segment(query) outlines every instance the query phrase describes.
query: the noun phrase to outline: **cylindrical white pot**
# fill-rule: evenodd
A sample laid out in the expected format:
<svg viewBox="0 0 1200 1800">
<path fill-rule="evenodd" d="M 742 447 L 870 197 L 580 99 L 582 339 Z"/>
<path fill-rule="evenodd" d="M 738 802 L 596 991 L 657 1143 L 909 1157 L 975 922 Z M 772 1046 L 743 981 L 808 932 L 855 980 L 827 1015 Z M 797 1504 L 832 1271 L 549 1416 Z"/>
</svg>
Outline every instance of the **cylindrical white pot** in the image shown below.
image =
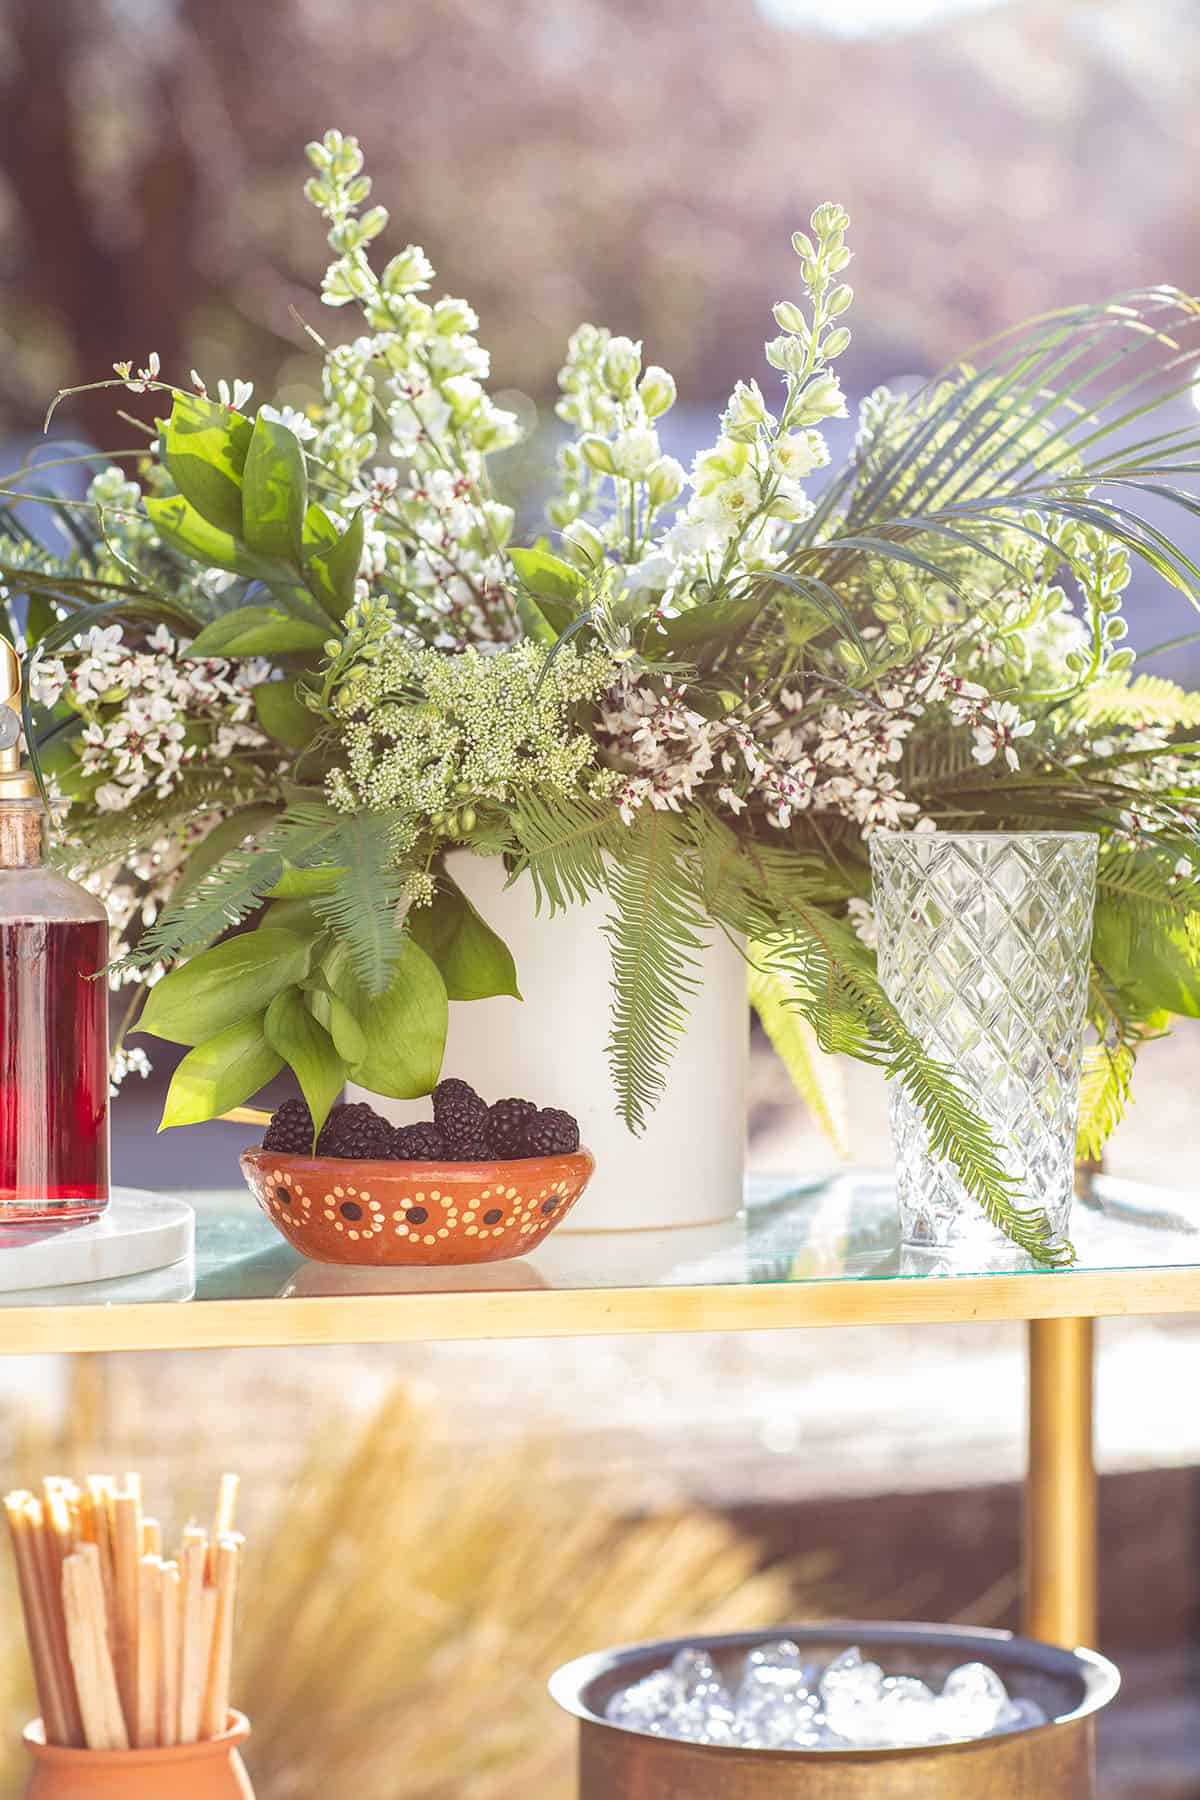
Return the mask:
<svg viewBox="0 0 1200 1800">
<path fill-rule="evenodd" d="M 690 1003 L 687 1029 L 674 1054 L 665 1093 L 641 1137 L 631 1134 L 617 1114 L 605 1050 L 610 1028 L 611 976 L 609 945 L 601 929 L 611 909 L 605 897 L 553 916 L 536 913 L 533 883 L 525 876 L 508 887 L 502 860 L 461 853 L 450 859 L 454 878 L 513 952 L 523 1001 L 504 997 L 452 1005 L 443 1074 L 467 1079 L 489 1102 L 512 1095 L 563 1108 L 578 1118 L 583 1142 L 596 1157 L 596 1171 L 588 1190 L 557 1231 L 593 1231 L 707 1224 L 732 1217 L 742 1206 L 749 1031 L 745 963 L 735 947 L 717 932 L 702 959 L 702 987 Z M 429 1117 L 429 1101 L 403 1102 L 365 1096 L 396 1123 Z"/>
</svg>

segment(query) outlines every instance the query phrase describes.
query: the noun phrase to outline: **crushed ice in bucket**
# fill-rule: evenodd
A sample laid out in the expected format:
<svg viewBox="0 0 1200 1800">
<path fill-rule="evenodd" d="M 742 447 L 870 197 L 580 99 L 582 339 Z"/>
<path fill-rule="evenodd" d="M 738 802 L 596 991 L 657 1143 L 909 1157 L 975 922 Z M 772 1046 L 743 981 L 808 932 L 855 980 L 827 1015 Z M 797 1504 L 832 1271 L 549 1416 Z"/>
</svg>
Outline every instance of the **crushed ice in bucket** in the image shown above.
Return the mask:
<svg viewBox="0 0 1200 1800">
<path fill-rule="evenodd" d="M 1010 1698 L 1000 1677 L 986 1664 L 971 1661 L 949 1672 L 939 1694 L 918 1678 L 887 1674 L 878 1663 L 864 1661 L 860 1649 L 851 1647 L 824 1666 L 804 1661 L 799 1645 L 786 1640 L 757 1647 L 745 1659 L 736 1691 L 729 1687 L 706 1651 L 684 1648 L 668 1666 L 615 1693 L 607 1703 L 606 1719 L 626 1729 L 707 1745 L 807 1751 L 896 1748 L 983 1737 L 1032 1728 L 1049 1722 L 1041 1708 L 1029 1700 Z"/>
</svg>

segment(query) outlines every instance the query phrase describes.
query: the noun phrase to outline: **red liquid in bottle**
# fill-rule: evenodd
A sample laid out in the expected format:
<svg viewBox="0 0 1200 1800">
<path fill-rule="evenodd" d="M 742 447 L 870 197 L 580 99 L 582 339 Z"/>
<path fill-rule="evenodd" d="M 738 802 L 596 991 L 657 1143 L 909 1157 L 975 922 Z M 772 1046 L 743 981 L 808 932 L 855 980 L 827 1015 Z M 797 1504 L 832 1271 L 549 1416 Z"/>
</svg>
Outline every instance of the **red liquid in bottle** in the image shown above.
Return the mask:
<svg viewBox="0 0 1200 1800">
<path fill-rule="evenodd" d="M 0 1242 L 94 1220 L 105 1208 L 109 1195 L 107 980 L 99 974 L 108 960 L 107 926 L 100 918 L 7 917 L 0 920 Z"/>
</svg>

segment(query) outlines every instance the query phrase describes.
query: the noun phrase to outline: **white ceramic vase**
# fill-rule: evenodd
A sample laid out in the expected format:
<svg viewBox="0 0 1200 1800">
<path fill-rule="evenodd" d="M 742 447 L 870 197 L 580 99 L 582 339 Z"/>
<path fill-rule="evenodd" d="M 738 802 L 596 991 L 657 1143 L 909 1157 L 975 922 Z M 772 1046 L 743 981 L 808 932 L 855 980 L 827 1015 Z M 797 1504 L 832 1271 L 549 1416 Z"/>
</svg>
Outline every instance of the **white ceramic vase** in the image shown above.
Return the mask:
<svg viewBox="0 0 1200 1800">
<path fill-rule="evenodd" d="M 605 897 L 551 917 L 536 911 L 533 883 L 525 876 L 508 887 L 502 860 L 459 853 L 449 861 L 453 877 L 514 954 L 522 1001 L 506 997 L 451 1005 L 444 1073 L 466 1079 L 490 1101 L 516 1095 L 566 1109 L 579 1119 L 582 1141 L 596 1156 L 596 1171 L 588 1190 L 558 1232 L 645 1229 L 709 1224 L 730 1218 L 742 1207 L 749 1024 L 745 962 L 735 947 L 717 932 L 704 956 L 702 988 L 690 1004 L 687 1030 L 673 1058 L 665 1092 L 643 1135 L 632 1135 L 617 1114 L 605 1050 L 610 1028 L 611 974 L 608 942 L 601 929 L 610 911 Z M 397 1124 L 429 1116 L 429 1101 L 389 1101 L 351 1088 L 349 1098 L 367 1098 Z"/>
</svg>

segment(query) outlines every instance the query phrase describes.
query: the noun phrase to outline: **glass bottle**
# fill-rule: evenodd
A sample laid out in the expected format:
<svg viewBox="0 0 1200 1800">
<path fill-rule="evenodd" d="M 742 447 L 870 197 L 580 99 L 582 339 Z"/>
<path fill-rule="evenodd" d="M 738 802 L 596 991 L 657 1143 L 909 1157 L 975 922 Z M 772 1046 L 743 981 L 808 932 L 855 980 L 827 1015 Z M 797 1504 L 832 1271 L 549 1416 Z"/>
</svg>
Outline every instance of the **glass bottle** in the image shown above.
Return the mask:
<svg viewBox="0 0 1200 1800">
<path fill-rule="evenodd" d="M 94 1221 L 107 1207 L 109 1193 L 108 1070 L 108 988 L 103 972 L 108 960 L 108 921 L 103 907 L 93 896 L 45 866 L 45 814 L 32 776 L 20 763 L 20 667 L 11 645 L 0 639 L 0 1244 Z"/>
</svg>

